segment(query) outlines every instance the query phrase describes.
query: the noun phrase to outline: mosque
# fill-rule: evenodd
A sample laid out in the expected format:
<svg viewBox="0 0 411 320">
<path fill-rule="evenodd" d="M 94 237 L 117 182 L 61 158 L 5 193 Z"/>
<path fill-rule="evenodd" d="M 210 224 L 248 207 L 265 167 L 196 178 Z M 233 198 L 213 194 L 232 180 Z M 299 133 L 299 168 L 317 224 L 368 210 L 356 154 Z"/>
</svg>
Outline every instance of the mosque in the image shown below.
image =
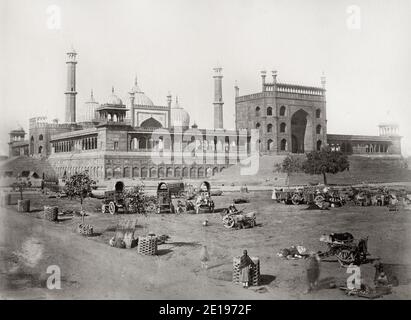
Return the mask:
<svg viewBox="0 0 411 320">
<path fill-rule="evenodd" d="M 125 102 L 117 96 L 114 87 L 104 103 L 97 103 L 92 90 L 88 100 L 81 106 L 76 106 L 76 79 L 77 53 L 72 49 L 67 54 L 67 85 L 65 95 L 65 122 L 61 123 L 56 119 L 49 121 L 44 117 L 31 118 L 29 122 L 29 140 L 25 139 L 25 132 L 21 127 L 10 132 L 9 159 L 23 156 L 47 161 L 49 165 L 41 174 L 48 177 L 61 177 L 87 170 L 94 179 L 103 180 L 114 178 L 143 178 L 147 179 L 170 178 L 203 178 L 215 175 L 231 165 L 236 164 L 250 156 L 255 151 L 264 154 L 279 155 L 293 153 L 303 153 L 320 149 L 327 145 L 348 154 L 383 155 L 401 155 L 401 140 L 397 125 L 388 123 L 380 125 L 380 135 L 374 136 L 327 134 L 325 77 L 321 77 L 321 86 L 315 87 L 278 83 L 276 70 L 272 72 L 272 82 L 266 81 L 266 71 L 261 72 L 261 92 L 240 96 L 239 87 L 235 85 L 235 130 L 226 130 L 223 125 L 222 68 L 214 68 L 214 99 L 213 103 L 214 129 L 199 129 L 195 123 L 190 126 L 190 114 L 179 104 L 178 97 L 166 96 L 166 105 L 156 105 L 142 90 L 136 78 Z M 13 175 L 17 172 L 6 172 Z"/>
</svg>

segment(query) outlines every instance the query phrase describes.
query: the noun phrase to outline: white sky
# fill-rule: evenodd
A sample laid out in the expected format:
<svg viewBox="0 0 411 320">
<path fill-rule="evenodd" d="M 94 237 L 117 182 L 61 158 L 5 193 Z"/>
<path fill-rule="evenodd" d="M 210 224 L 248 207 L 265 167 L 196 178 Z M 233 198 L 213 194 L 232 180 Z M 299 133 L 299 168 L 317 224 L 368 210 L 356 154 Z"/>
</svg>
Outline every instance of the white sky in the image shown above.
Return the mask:
<svg viewBox="0 0 411 320">
<path fill-rule="evenodd" d="M 97 102 L 105 102 L 113 85 L 117 94 L 125 101 L 137 73 L 141 89 L 157 104 L 166 105 L 166 93 L 178 94 L 180 105 L 187 109 L 199 127 L 212 128 L 213 67 L 219 64 L 223 67 L 224 124 L 226 128 L 234 128 L 234 81 L 238 80 L 241 94 L 258 92 L 261 88 L 260 71 L 267 68 L 271 82 L 271 69 L 278 69 L 278 81 L 319 86 L 322 70 L 327 75 L 327 105 L 328 133 L 378 135 L 378 122 L 398 121 L 403 139 L 403 153 L 411 155 L 411 100 L 410 59 L 411 1 L 345 0 L 258 1 L 244 0 L 162 0 L 138 1 L 118 0 L 112 1 L 90 0 L 0 0 L 0 106 L 2 115 L 0 125 L 0 154 L 7 154 L 8 132 L 20 124 L 28 131 L 28 121 L 30 117 L 46 115 L 51 119 L 57 117 L 64 121 L 64 94 L 66 82 L 65 54 L 72 44 L 78 53 L 77 76 L 77 104 L 81 106 L 89 96 L 92 87 Z M 361 29 L 348 28 L 347 24 L 350 14 L 346 12 L 348 5 L 357 5 L 361 10 Z M 49 15 L 46 8 L 55 4 L 61 9 L 61 28 L 57 30 L 48 28 Z"/>
</svg>

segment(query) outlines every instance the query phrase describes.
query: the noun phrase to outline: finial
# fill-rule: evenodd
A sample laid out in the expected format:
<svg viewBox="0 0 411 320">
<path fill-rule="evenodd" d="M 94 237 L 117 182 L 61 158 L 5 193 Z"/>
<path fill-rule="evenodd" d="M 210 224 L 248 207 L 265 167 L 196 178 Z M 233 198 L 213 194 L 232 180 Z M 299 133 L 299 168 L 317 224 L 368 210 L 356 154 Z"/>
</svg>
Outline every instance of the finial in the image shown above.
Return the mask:
<svg viewBox="0 0 411 320">
<path fill-rule="evenodd" d="M 76 54 L 76 52 L 72 43 L 68 53 L 72 54 Z"/>
<path fill-rule="evenodd" d="M 238 86 L 238 82 L 239 81 L 235 80 L 235 88 L 239 87 Z"/>
<path fill-rule="evenodd" d="M 91 89 L 91 98 L 93 99 L 94 98 L 93 95 L 93 89 Z"/>
<path fill-rule="evenodd" d="M 134 83 L 137 87 L 137 82 L 138 84 L 137 79 L 137 75 L 136 73 Z"/>
<path fill-rule="evenodd" d="M 323 87 L 324 89 L 325 87 L 326 81 L 326 77 L 324 71 L 322 71 L 321 82 L 321 83 Z"/>
<path fill-rule="evenodd" d="M 112 94 L 114 94 L 114 86 L 112 86 Z"/>
</svg>

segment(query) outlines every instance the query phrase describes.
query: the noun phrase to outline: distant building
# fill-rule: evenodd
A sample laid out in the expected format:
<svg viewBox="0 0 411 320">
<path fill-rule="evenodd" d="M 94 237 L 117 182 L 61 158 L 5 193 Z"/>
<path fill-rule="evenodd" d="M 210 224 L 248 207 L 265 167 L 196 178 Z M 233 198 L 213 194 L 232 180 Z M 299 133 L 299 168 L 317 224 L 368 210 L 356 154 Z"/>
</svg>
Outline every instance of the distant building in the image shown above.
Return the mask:
<svg viewBox="0 0 411 320">
<path fill-rule="evenodd" d="M 400 139 L 397 126 L 390 124 L 381 124 L 379 136 L 340 135 L 327 134 L 325 77 L 321 78 L 321 87 L 302 86 L 277 82 L 277 71 L 272 72 L 272 82 L 266 82 L 266 71 L 261 72 L 262 84 L 261 92 L 240 96 L 238 85 L 235 86 L 235 130 L 223 129 L 222 68 L 214 68 L 214 85 L 213 116 L 210 111 L 203 114 L 214 118 L 214 129 L 201 129 L 195 124 L 190 127 L 190 115 L 181 105 L 177 96 L 173 105 L 171 93 L 166 96 L 166 105 L 157 105 L 141 90 L 136 78 L 129 92 L 126 104 L 118 97 L 113 87 L 107 99 L 100 104 L 95 99 L 92 90 L 89 100 L 80 107 L 76 106 L 76 52 L 72 49 L 67 54 L 67 79 L 65 115 L 65 123 L 60 123 L 56 120 L 48 121 L 44 116 L 30 119 L 28 140 L 23 129 L 19 128 L 10 132 L 9 153 L 10 158 L 23 155 L 41 159 L 40 165 L 46 176 L 62 177 L 87 170 L 94 179 L 129 178 L 169 178 L 173 179 L 188 178 L 193 179 L 210 177 L 250 155 L 252 151 L 268 154 L 302 153 L 320 149 L 325 146 L 351 154 L 401 154 Z M 254 136 L 250 129 L 257 129 L 256 149 L 252 150 Z"/>
<path fill-rule="evenodd" d="M 260 151 L 265 154 L 277 154 L 302 153 L 319 150 L 328 144 L 333 150 L 338 150 L 348 154 L 401 154 L 401 139 L 398 126 L 394 124 L 380 124 L 380 136 L 351 135 L 327 134 L 327 127 L 325 85 L 326 81 L 324 75 L 321 79 L 321 87 L 302 86 L 277 82 L 277 71 L 272 71 L 272 82 L 266 82 L 266 71 L 261 71 L 262 88 L 261 92 L 239 96 L 239 86 L 235 86 L 236 129 L 252 128 L 260 130 L 260 138 L 258 142 Z"/>
</svg>

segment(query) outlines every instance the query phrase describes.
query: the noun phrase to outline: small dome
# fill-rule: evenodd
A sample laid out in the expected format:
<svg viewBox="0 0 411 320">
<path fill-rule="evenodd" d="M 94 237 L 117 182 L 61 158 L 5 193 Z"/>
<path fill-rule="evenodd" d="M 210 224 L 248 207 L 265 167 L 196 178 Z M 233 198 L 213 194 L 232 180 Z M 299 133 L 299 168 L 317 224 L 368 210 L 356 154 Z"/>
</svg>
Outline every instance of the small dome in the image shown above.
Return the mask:
<svg viewBox="0 0 411 320">
<path fill-rule="evenodd" d="M 123 105 L 122 101 L 118 96 L 114 94 L 114 86 L 112 89 L 112 94 L 108 97 L 107 104 L 112 105 Z"/>
<path fill-rule="evenodd" d="M 138 85 L 137 81 L 137 77 L 136 76 L 134 84 L 130 91 L 130 94 L 134 94 L 134 105 L 153 106 L 154 106 L 154 104 L 150 98 L 144 94 L 144 93 L 140 88 Z"/>
<path fill-rule="evenodd" d="M 174 106 L 172 107 L 171 112 L 171 126 L 178 127 L 189 127 L 190 119 L 188 112 L 181 107 L 180 106 L 178 101 L 178 97 L 176 97 L 176 101 Z"/>
</svg>

